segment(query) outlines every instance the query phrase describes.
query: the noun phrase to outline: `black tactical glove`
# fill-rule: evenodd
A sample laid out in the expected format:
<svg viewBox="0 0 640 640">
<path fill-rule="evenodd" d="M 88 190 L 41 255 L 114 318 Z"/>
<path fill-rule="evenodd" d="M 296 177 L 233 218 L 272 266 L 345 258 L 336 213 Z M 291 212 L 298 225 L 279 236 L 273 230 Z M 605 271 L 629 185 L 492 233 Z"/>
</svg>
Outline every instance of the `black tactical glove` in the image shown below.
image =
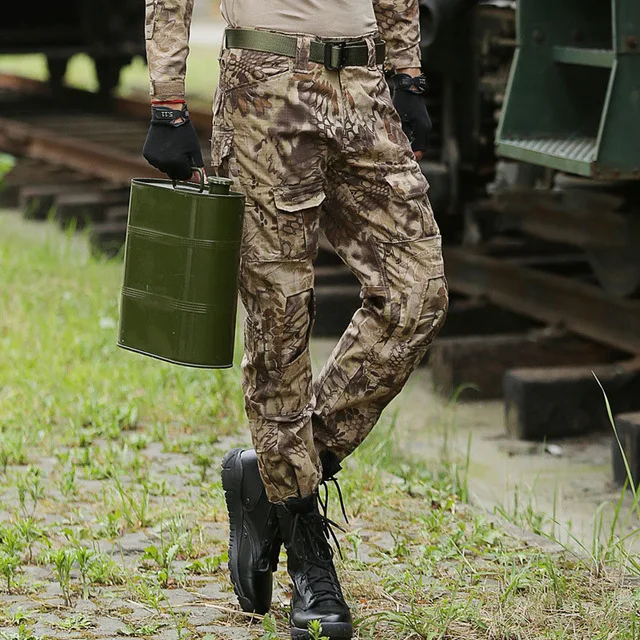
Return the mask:
<svg viewBox="0 0 640 640">
<path fill-rule="evenodd" d="M 391 77 L 389 83 L 393 91 L 393 103 L 401 119 L 403 130 L 411 142 L 413 151 L 423 151 L 427 148 L 429 136 L 432 129 L 432 124 L 427 109 L 425 100 L 423 95 L 426 89 L 426 80 L 423 74 L 414 78 L 407 74 L 401 73 Z"/>
<path fill-rule="evenodd" d="M 164 106 L 153 105 L 151 123 L 143 149 L 143 156 L 150 164 L 166 174 L 173 180 L 187 180 L 192 177 L 193 167 L 203 167 L 204 163 L 198 138 L 192 123 L 189 118 L 189 113 L 185 104 L 183 109 L 174 109 Z"/>
</svg>

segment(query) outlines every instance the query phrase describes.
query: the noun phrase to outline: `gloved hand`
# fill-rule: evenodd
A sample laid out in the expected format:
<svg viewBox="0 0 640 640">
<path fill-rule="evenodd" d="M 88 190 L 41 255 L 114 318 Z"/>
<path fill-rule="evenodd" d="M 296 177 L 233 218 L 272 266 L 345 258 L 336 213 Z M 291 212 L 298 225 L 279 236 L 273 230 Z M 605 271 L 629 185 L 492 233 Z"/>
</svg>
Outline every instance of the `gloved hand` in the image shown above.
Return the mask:
<svg viewBox="0 0 640 640">
<path fill-rule="evenodd" d="M 423 75 L 413 78 L 404 72 L 391 77 L 390 84 L 393 90 L 393 103 L 401 119 L 403 131 L 410 140 L 414 152 L 423 151 L 427 148 L 429 136 L 432 129 L 432 125 L 423 94 L 426 88 L 426 81 Z"/>
<path fill-rule="evenodd" d="M 143 149 L 143 156 L 150 164 L 166 174 L 173 180 L 187 180 L 192 177 L 193 167 L 203 167 L 204 163 L 198 139 L 185 104 L 183 109 L 174 109 L 164 106 L 153 105 L 151 123 Z"/>
</svg>

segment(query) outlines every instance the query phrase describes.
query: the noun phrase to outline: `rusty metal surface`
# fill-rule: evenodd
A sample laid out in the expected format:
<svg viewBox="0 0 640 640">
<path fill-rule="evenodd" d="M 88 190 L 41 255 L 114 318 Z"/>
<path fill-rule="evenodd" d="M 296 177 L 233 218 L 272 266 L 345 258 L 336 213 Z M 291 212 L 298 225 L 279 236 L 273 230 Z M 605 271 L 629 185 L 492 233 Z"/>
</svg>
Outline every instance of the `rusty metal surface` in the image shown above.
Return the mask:
<svg viewBox="0 0 640 640">
<path fill-rule="evenodd" d="M 493 258 L 476 254 L 462 248 L 445 248 L 444 253 L 446 274 L 451 288 L 467 295 L 482 296 L 496 304 L 547 323 L 563 326 L 574 332 L 625 351 L 640 354 L 640 300 L 613 299 L 600 289 L 571 279 L 553 275 L 518 266 Z"/>
<path fill-rule="evenodd" d="M 10 153 L 27 156 L 60 165 L 119 184 L 129 184 L 130 179 L 135 176 L 160 176 L 159 172 L 151 168 L 141 156 L 136 156 L 128 152 L 112 148 L 107 145 L 55 134 L 43 128 L 25 124 L 9 118 L 0 118 L 0 148 Z"/>
<path fill-rule="evenodd" d="M 582 247 L 590 245 L 624 246 L 629 243 L 633 220 L 616 211 L 624 202 L 624 198 L 604 193 L 575 191 L 557 192 L 535 189 L 521 189 L 495 195 L 491 200 L 478 204 L 503 216 L 501 222 L 505 228 L 516 229 L 553 242 L 563 242 Z"/>
<path fill-rule="evenodd" d="M 49 83 L 10 74 L 0 74 L 0 89 L 20 93 L 38 95 L 51 95 L 51 89 Z M 148 99 L 138 100 L 122 98 L 114 98 L 110 101 L 111 113 L 116 115 L 127 116 L 139 120 L 150 120 L 150 109 Z M 99 106 L 104 106 L 104 97 L 90 92 L 68 87 L 64 87 L 59 95 L 63 98 L 67 98 L 72 102 L 76 102 L 80 104 L 89 104 L 93 103 Z M 190 117 L 196 128 L 201 135 L 210 137 L 212 122 L 212 116 L 210 111 L 190 109 Z"/>
<path fill-rule="evenodd" d="M 0 150 L 44 161 L 109 181 L 118 185 L 128 185 L 131 177 L 163 177 L 161 173 L 150 167 L 141 154 L 149 116 L 148 100 L 114 99 L 109 103 L 109 111 L 105 112 L 104 99 L 96 94 L 67 87 L 53 96 L 47 83 L 8 74 L 0 74 L 0 90 L 5 93 L 4 117 L 0 117 Z M 209 135 L 211 127 L 211 114 L 192 110 L 191 117 L 201 136 Z M 26 96 L 29 100 L 25 108 L 21 99 Z M 67 109 L 61 109 L 59 105 L 68 105 Z M 40 97 L 47 99 L 39 102 Z"/>
</svg>

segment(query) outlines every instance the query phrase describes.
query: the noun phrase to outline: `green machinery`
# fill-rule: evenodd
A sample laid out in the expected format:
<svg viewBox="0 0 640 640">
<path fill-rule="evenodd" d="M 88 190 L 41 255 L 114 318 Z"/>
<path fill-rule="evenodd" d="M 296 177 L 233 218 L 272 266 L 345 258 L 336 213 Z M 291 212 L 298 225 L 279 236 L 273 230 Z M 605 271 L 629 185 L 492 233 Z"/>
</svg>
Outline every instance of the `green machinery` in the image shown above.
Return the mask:
<svg viewBox="0 0 640 640">
<path fill-rule="evenodd" d="M 640 0 L 519 0 L 517 10 L 517 47 L 497 136 L 497 152 L 500 156 L 580 175 L 605 179 L 640 179 Z"/>
</svg>

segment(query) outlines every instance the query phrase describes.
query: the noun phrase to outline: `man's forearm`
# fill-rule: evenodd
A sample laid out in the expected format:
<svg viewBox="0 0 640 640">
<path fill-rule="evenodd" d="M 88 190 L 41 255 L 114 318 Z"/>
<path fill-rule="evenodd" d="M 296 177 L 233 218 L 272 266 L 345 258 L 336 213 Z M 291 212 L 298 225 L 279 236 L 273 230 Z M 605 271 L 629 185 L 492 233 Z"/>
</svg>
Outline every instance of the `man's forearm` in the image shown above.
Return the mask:
<svg viewBox="0 0 640 640">
<path fill-rule="evenodd" d="M 388 70 L 414 75 L 413 70 L 417 70 L 416 76 L 421 66 L 420 59 L 420 33 L 418 0 L 373 0 L 374 8 L 380 34 L 387 44 L 387 54 L 385 66 Z"/>
<path fill-rule="evenodd" d="M 168 100 L 185 97 L 185 85 L 186 64 L 189 51 L 189 36 L 194 0 L 146 0 L 146 18 L 145 27 L 146 47 L 149 70 L 151 96 L 157 100 Z"/>
</svg>

